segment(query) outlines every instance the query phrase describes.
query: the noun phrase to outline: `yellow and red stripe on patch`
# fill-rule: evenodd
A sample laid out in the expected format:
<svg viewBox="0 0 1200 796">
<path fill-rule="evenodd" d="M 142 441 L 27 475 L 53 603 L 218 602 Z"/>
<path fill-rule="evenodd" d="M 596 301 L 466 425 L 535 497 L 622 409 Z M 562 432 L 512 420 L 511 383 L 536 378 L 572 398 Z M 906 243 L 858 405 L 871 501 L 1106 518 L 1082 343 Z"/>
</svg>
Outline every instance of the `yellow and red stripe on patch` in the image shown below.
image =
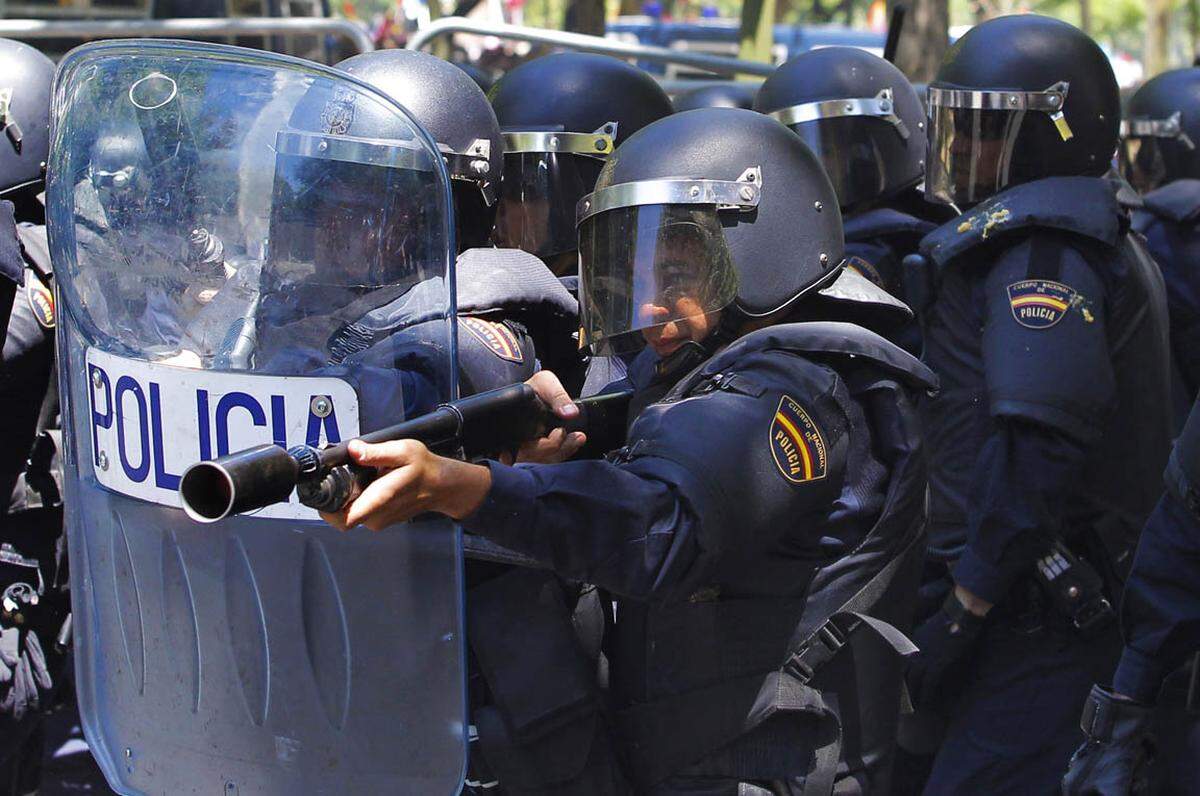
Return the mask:
<svg viewBox="0 0 1200 796">
<path fill-rule="evenodd" d="M 1020 325 L 1033 329 L 1045 329 L 1054 326 L 1063 318 L 1075 299 L 1076 291 L 1067 285 L 1055 281 L 1034 279 L 1010 284 L 1007 289 L 1011 310 L 1014 318 Z"/>
<path fill-rule="evenodd" d="M 826 476 L 828 466 L 826 445 L 821 431 L 802 406 L 789 396 L 783 395 L 770 427 L 770 444 L 775 463 L 783 476 L 796 484 L 822 479 Z"/>
<path fill-rule="evenodd" d="M 502 323 L 491 322 L 475 317 L 460 317 L 459 322 L 465 329 L 495 355 L 503 360 L 519 364 L 523 362 L 523 354 L 520 342 L 515 333 L 507 326 Z"/>
</svg>

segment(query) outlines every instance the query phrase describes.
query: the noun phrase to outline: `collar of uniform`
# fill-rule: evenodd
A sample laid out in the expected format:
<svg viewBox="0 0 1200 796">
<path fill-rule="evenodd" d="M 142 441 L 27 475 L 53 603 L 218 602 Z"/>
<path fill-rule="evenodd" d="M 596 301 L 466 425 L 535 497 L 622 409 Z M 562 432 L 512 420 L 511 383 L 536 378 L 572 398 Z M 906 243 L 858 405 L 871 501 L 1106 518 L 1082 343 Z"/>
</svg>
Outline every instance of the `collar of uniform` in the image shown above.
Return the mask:
<svg viewBox="0 0 1200 796">
<path fill-rule="evenodd" d="M 1143 205 L 1153 215 L 1178 223 L 1195 221 L 1200 215 L 1200 179 L 1178 179 L 1145 195 Z"/>
<path fill-rule="evenodd" d="M 674 389 L 679 390 L 685 382 L 694 382 L 731 367 L 740 359 L 755 352 L 772 349 L 803 354 L 823 354 L 870 360 L 910 386 L 928 391 L 937 389 L 938 379 L 930 369 L 914 357 L 875 333 L 854 324 L 830 321 L 781 324 L 759 329 L 740 338 L 716 354 Z"/>
<path fill-rule="evenodd" d="M 936 224 L 894 208 L 884 207 L 876 207 L 854 215 L 845 217 L 843 221 L 844 232 L 846 241 L 858 241 L 878 237 L 906 234 L 924 235 L 935 229 Z"/>
<path fill-rule="evenodd" d="M 1118 203 L 1113 185 L 1105 178 L 1074 176 L 1047 178 L 1016 186 L 988 199 L 968 212 L 932 231 L 920 243 L 921 252 L 941 266 L 977 246 L 997 240 L 1018 231 L 1040 228 L 1067 231 L 1112 246 L 1116 245 L 1124 229 L 1125 212 Z"/>
</svg>

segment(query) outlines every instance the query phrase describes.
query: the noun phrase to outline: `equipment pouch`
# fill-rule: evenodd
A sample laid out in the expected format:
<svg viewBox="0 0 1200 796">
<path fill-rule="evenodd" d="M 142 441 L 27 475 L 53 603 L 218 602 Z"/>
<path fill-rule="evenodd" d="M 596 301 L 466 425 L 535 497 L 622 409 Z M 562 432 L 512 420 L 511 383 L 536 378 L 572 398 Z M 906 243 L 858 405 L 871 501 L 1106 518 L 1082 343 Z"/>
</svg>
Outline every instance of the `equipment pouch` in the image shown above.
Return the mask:
<svg viewBox="0 0 1200 796">
<path fill-rule="evenodd" d="M 1104 581 L 1094 567 L 1077 556 L 1060 541 L 1056 541 L 1049 552 L 1036 562 L 1035 579 L 1049 599 L 1055 611 L 1066 618 L 1074 629 L 1084 636 L 1094 635 L 1108 626 L 1116 617 L 1110 603 L 1104 594 Z"/>
</svg>

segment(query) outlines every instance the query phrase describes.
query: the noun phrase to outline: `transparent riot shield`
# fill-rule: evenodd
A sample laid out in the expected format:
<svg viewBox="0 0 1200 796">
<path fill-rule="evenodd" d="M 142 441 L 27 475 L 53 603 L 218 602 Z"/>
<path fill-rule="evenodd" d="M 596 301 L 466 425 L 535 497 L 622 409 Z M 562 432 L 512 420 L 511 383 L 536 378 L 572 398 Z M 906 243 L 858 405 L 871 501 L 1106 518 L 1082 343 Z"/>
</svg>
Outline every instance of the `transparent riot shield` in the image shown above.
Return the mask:
<svg viewBox="0 0 1200 796">
<path fill-rule="evenodd" d="M 466 758 L 459 532 L 446 520 L 429 518 L 380 532 L 336 532 L 297 502 L 208 525 L 194 524 L 179 507 L 176 487 L 187 465 L 264 442 L 322 444 L 395 422 L 454 396 L 450 179 L 435 144 L 402 108 L 348 75 L 296 59 L 224 46 L 132 41 L 102 43 L 75 50 L 61 65 L 56 89 L 48 190 L 49 225 L 61 305 L 60 360 L 66 445 L 66 492 L 79 701 L 87 739 L 110 784 L 123 793 L 291 794 L 306 793 L 456 793 Z M 356 318 L 414 296 L 428 305 L 418 340 L 365 339 Z"/>
</svg>

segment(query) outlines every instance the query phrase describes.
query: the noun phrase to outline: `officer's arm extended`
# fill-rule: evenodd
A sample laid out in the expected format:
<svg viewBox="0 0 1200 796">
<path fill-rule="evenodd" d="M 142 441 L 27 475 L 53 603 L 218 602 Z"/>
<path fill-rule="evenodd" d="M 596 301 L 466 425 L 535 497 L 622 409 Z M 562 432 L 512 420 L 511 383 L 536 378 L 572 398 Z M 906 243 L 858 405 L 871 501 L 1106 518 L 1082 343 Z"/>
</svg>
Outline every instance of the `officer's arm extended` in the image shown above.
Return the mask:
<svg viewBox="0 0 1200 796">
<path fill-rule="evenodd" d="M 1063 498 L 1083 474 L 1089 444 L 1094 441 L 1116 395 L 1106 333 L 1103 283 L 1075 248 L 1058 243 L 1040 248 L 1031 239 L 1013 246 L 992 269 L 984 283 L 987 306 L 983 339 L 989 406 L 995 425 L 979 456 L 972 481 L 967 545 L 953 573 L 957 584 L 991 604 L 999 601 L 1016 579 L 1031 572 L 1037 558 L 1045 552 L 1055 534 L 1064 531 Z"/>
<path fill-rule="evenodd" d="M 381 528 L 424 511 L 437 511 L 462 520 L 465 529 L 539 561 L 566 576 L 584 579 L 628 598 L 679 599 L 705 583 L 715 559 L 734 546 L 742 553 L 768 546 L 805 523 L 806 512 L 830 505 L 830 492 L 839 490 L 844 464 L 841 441 L 847 422 L 823 386 L 815 396 L 797 392 L 816 424 L 826 430 L 829 454 L 823 479 L 793 484 L 780 474 L 755 466 L 764 459 L 771 461 L 769 431 L 781 396 L 767 391 L 754 396 L 717 389 L 673 404 L 647 426 L 645 415 L 634 428 L 646 453 L 619 464 L 593 460 L 541 465 L 469 464 L 437 457 L 415 443 L 394 443 L 351 450 L 361 463 L 395 469 L 378 479 L 342 516 L 326 516 L 334 525 Z M 786 501 L 772 496 L 780 485 L 767 479 L 777 479 L 786 487 Z M 828 370 L 811 365 L 817 377 L 834 378 Z M 818 546 L 831 540 L 813 540 L 813 557 L 819 556 Z M 709 430 L 704 436 L 692 432 L 701 426 Z"/>
</svg>

